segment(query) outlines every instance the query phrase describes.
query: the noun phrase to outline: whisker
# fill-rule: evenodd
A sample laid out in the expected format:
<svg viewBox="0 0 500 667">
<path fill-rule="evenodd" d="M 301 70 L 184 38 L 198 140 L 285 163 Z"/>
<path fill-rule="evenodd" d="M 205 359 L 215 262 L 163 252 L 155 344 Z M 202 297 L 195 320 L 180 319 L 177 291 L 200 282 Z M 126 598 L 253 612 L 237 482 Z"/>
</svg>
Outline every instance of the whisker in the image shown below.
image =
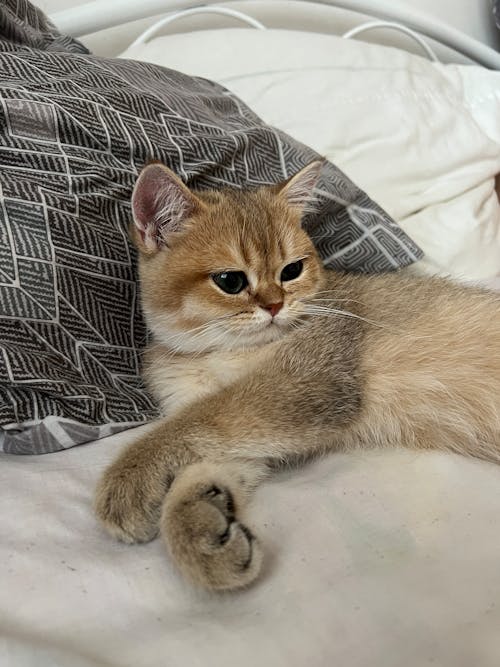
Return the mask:
<svg viewBox="0 0 500 667">
<path fill-rule="evenodd" d="M 311 315 L 315 315 L 319 317 L 331 317 L 342 316 L 355 318 L 382 329 L 384 329 L 396 334 L 402 335 L 402 334 L 406 335 L 411 334 L 412 339 L 416 340 L 426 338 L 433 338 L 429 335 L 420 336 L 408 331 L 399 331 L 393 328 L 351 312 L 338 309 L 332 309 L 319 305 L 312 305 L 304 304 L 304 311 Z"/>
<path fill-rule="evenodd" d="M 358 304 L 363 306 L 366 305 L 362 302 L 354 299 L 348 298 L 339 298 L 331 297 L 329 298 L 319 298 L 297 299 L 302 303 L 309 303 L 324 302 L 332 304 L 337 303 L 343 303 L 348 302 Z"/>
<path fill-rule="evenodd" d="M 181 332 L 172 338 L 168 343 L 169 344 L 159 342 L 154 346 L 162 348 L 162 353 L 156 357 L 156 361 L 164 361 L 178 354 L 186 353 L 185 349 L 179 344 L 186 336 L 187 332 Z M 196 341 L 203 342 L 203 338 L 209 334 L 213 333 L 214 329 L 217 330 L 218 322 L 204 324 L 203 330 L 199 331 L 192 336 L 191 337 L 191 342 Z M 212 345 L 212 341 L 211 341 L 202 349 L 207 349 Z M 225 333 L 223 330 L 221 334 Z"/>
<path fill-rule="evenodd" d="M 312 305 L 304 304 L 304 309 L 306 313 L 319 316 L 343 316 L 361 320 L 369 324 L 382 328 L 389 328 L 382 324 L 348 311 L 338 309 L 328 308 L 324 306 Z"/>
</svg>

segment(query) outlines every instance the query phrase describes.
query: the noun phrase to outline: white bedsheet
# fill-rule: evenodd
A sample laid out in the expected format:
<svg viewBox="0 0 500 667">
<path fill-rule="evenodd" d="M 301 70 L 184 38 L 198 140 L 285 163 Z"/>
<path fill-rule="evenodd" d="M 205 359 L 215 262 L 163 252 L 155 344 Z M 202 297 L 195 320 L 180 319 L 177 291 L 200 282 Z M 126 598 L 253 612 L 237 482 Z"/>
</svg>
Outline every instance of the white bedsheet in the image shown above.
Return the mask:
<svg viewBox="0 0 500 667">
<path fill-rule="evenodd" d="M 101 531 L 90 511 L 92 487 L 101 470 L 136 433 L 130 432 L 92 444 L 41 457 L 0 457 L 0 666 L 5 667 L 328 667 L 421 667 L 425 665 L 453 667 L 499 667 L 500 655 L 500 467 L 451 455 L 397 451 L 336 455 L 263 485 L 252 504 L 250 522 L 267 548 L 266 569 L 259 583 L 245 593 L 221 596 L 192 592 L 173 571 L 160 541 L 136 547 L 116 543 Z"/>
</svg>

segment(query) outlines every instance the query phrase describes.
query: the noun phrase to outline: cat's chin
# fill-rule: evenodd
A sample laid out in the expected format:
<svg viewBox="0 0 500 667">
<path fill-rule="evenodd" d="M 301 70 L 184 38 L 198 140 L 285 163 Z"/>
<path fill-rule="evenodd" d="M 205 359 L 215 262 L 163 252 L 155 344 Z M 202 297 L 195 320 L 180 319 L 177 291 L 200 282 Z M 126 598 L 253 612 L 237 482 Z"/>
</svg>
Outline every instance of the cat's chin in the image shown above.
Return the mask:
<svg viewBox="0 0 500 667">
<path fill-rule="evenodd" d="M 292 325 L 288 323 L 269 322 L 269 323 L 255 330 L 247 332 L 235 336 L 233 341 L 228 342 L 231 349 L 239 349 L 249 347 L 257 347 L 274 342 L 282 338 L 292 330 Z"/>
<path fill-rule="evenodd" d="M 287 333 L 288 329 L 274 324 L 252 331 L 235 333 L 227 332 L 223 335 L 216 336 L 212 344 L 211 343 L 200 345 L 198 341 L 187 334 L 184 337 L 178 334 L 174 335 L 165 334 L 165 332 L 157 332 L 155 336 L 155 342 L 174 352 L 181 354 L 206 354 L 217 352 L 232 351 L 258 347 L 268 344 L 280 339 Z"/>
<path fill-rule="evenodd" d="M 178 354 L 208 354 L 214 352 L 232 351 L 258 347 L 272 343 L 284 337 L 297 325 L 298 321 L 293 318 L 254 323 L 250 326 L 238 327 L 232 330 L 222 328 L 214 330 L 211 336 L 212 340 L 204 336 L 192 335 L 188 330 L 184 333 L 180 330 L 173 330 L 164 324 L 171 324 L 164 317 L 159 321 L 149 320 L 151 328 L 153 329 L 155 342 Z"/>
</svg>

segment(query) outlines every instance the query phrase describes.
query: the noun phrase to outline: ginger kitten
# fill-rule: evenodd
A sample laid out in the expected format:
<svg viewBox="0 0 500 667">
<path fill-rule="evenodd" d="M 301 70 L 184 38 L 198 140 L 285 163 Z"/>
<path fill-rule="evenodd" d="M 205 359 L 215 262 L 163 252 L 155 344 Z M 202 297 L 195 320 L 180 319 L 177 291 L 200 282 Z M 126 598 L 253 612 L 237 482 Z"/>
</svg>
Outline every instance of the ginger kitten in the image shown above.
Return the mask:
<svg viewBox="0 0 500 667">
<path fill-rule="evenodd" d="M 276 463 L 298 460 L 322 453 L 362 447 L 397 446 L 454 451 L 498 462 L 500 458 L 500 297 L 485 290 L 461 287 L 442 279 L 412 277 L 403 273 L 368 276 L 325 272 L 309 237 L 301 228 L 301 216 L 308 205 L 322 164 L 315 161 L 283 185 L 254 190 L 192 192 L 163 164 L 150 164 L 141 173 L 133 193 L 134 236 L 139 252 L 144 313 L 155 338 L 146 355 L 145 378 L 166 413 L 153 430 L 131 445 L 106 471 L 97 489 L 96 512 L 110 533 L 126 542 L 148 541 L 161 533 L 178 568 L 193 583 L 213 590 L 231 590 L 247 585 L 258 576 L 262 558 L 259 543 L 240 518 L 250 493 Z"/>
</svg>

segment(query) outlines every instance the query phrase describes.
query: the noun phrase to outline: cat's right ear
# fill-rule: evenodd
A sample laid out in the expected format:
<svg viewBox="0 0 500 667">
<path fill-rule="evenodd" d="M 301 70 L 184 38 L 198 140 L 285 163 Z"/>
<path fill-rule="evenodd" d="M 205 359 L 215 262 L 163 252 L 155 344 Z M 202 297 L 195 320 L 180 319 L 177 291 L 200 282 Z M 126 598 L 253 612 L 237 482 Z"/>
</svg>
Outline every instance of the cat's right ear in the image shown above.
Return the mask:
<svg viewBox="0 0 500 667">
<path fill-rule="evenodd" d="M 152 163 L 143 168 L 136 182 L 132 196 L 132 210 L 135 227 L 134 239 L 139 250 L 148 254 L 153 254 L 167 246 L 171 235 L 182 230 L 187 220 L 201 210 L 203 204 L 168 167 L 160 163 Z"/>
</svg>

